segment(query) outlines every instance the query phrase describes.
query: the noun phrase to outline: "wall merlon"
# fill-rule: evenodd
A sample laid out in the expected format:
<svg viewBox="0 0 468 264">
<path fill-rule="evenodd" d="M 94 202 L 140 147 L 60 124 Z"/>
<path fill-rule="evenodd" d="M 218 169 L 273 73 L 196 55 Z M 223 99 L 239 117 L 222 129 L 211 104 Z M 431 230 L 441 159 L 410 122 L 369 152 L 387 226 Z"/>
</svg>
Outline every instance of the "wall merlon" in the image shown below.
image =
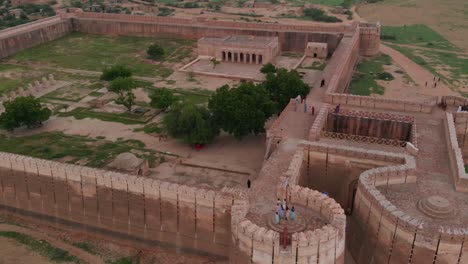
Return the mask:
<svg viewBox="0 0 468 264">
<path fill-rule="evenodd" d="M 113 189 L 127 192 L 128 190 L 128 186 L 127 181 L 125 177 L 126 176 L 116 172 L 111 172 L 110 176 L 112 184 L 112 187 Z"/>
</svg>

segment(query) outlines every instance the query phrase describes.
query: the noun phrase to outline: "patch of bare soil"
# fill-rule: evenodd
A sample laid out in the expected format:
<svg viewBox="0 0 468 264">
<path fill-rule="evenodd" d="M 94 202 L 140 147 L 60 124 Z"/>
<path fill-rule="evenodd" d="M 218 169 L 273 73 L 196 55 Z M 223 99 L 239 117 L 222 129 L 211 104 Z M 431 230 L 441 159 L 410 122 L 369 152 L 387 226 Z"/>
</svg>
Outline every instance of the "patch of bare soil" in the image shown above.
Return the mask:
<svg viewBox="0 0 468 264">
<path fill-rule="evenodd" d="M 21 244 L 13 239 L 5 238 L 0 236 L 0 264 L 14 264 L 25 263 L 46 264 L 50 264 L 55 263 L 37 253 L 32 251 L 25 246 Z"/>
</svg>

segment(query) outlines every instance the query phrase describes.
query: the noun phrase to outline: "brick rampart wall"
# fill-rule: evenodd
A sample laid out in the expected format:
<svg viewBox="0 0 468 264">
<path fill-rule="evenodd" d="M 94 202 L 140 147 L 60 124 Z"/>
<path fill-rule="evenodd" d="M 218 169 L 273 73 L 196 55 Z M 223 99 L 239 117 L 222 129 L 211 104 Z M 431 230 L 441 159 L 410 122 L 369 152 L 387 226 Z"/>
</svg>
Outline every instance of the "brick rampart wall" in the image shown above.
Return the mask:
<svg viewBox="0 0 468 264">
<path fill-rule="evenodd" d="M 381 27 L 380 23 L 371 24 L 369 23 L 359 23 L 360 39 L 360 54 L 363 56 L 374 56 L 378 54 L 380 46 L 380 33 Z"/>
<path fill-rule="evenodd" d="M 449 156 L 450 165 L 453 177 L 455 188 L 457 191 L 468 192 L 468 176 L 465 170 L 463 157 L 462 150 L 459 145 L 459 140 L 457 140 L 457 135 L 459 131 L 462 138 L 466 132 L 466 126 L 468 115 L 468 113 L 460 112 L 456 113 L 455 117 L 457 121 L 454 120 L 454 115 L 448 112 L 447 111 L 444 123 L 445 133 Z M 458 121 L 459 128 L 456 127 Z"/>
<path fill-rule="evenodd" d="M 283 51 L 304 52 L 307 42 L 323 42 L 328 44 L 329 50 L 334 51 L 339 44 L 342 33 L 313 31 L 309 32 L 298 30 L 275 29 L 247 26 L 255 23 L 245 23 L 221 25 L 208 21 L 202 23 L 191 20 L 180 23 L 165 22 L 165 20 L 155 21 L 150 20 L 146 21 L 134 20 L 143 16 L 116 15 L 119 16 L 125 16 L 126 19 L 113 19 L 114 14 L 96 14 L 105 18 L 99 19 L 95 18 L 94 14 L 81 17 L 74 18 L 75 31 L 92 34 L 115 35 L 128 35 L 146 37 L 177 37 L 196 40 L 205 36 L 216 37 L 224 37 L 230 35 L 248 35 L 278 37 L 282 52 Z"/>
<path fill-rule="evenodd" d="M 114 235 L 145 241 L 149 243 L 160 242 L 176 245 L 182 248 L 188 248 L 225 256 L 229 255 L 231 220 L 230 209 L 237 195 L 232 191 L 215 192 L 128 175 L 112 172 L 48 161 L 5 153 L 0 153 L 0 177 L 1 187 L 0 204 L 5 208 L 16 211 L 25 211 L 34 216 L 34 220 L 41 219 L 79 227 L 83 232 L 96 229 L 105 234 Z"/>
<path fill-rule="evenodd" d="M 402 211 L 395 206 L 376 188 L 396 184 L 412 183 L 416 182 L 415 169 L 415 159 L 409 156 L 380 152 L 380 156 L 395 157 L 400 156 L 405 159 L 405 164 L 371 169 L 361 174 L 355 199 L 355 206 L 353 214 L 348 223 L 350 227 L 347 234 L 349 248 L 357 263 L 435 263 L 451 263 L 455 264 L 468 262 L 468 250 L 463 247 L 464 238 L 468 231 L 464 229 L 456 229 L 442 226 L 436 231 L 426 228 L 424 221 Z M 375 152 L 367 151 L 367 157 L 372 158 Z"/>
<path fill-rule="evenodd" d="M 0 31 L 0 59 L 4 58 L 23 50 L 60 38 L 70 33 L 73 29 L 70 20 L 62 20 L 59 16 L 49 18 L 29 23 Z"/>
</svg>

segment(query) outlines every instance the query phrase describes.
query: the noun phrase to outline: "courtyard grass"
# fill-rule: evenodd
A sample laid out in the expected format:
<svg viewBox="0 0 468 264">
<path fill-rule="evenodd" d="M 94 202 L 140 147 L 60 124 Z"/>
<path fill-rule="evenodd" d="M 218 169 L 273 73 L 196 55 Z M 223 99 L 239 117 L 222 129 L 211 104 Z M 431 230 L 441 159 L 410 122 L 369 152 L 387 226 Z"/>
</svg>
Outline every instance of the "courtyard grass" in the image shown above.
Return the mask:
<svg viewBox="0 0 468 264">
<path fill-rule="evenodd" d="M 48 132 L 29 136 L 15 137 L 0 135 L 0 148 L 2 151 L 21 155 L 25 155 L 48 160 L 60 160 L 67 157 L 66 163 L 77 163 L 88 166 L 99 168 L 103 167 L 114 159 L 119 153 L 135 151 L 137 156 L 149 160 L 150 164 L 154 164 L 155 160 L 162 154 L 154 150 L 146 149 L 143 142 L 136 140 L 118 140 L 114 142 L 108 141 L 102 138 L 98 139 L 90 138 L 84 136 L 66 135 L 60 132 Z"/>
<path fill-rule="evenodd" d="M 16 89 L 22 86 L 24 89 L 28 83 L 31 83 L 36 80 L 40 80 L 42 76 L 46 76 L 46 73 L 38 72 L 34 74 L 27 74 L 33 70 L 23 66 L 7 64 L 0 64 L 0 95 Z M 15 75 L 6 77 L 4 74 L 5 72 L 13 73 Z"/>
<path fill-rule="evenodd" d="M 317 61 L 313 61 L 313 63 L 312 64 L 308 66 L 303 66 L 299 68 L 306 69 L 310 69 L 319 71 L 323 71 L 325 68 L 327 64 L 324 62 Z"/>
<path fill-rule="evenodd" d="M 165 54 L 163 61 L 172 62 L 178 62 L 191 55 L 193 40 L 158 38 L 160 39 L 150 38 L 123 36 L 113 37 L 98 35 L 94 35 L 79 33 L 73 33 L 62 38 L 18 53 L 9 58 L 21 62 L 31 61 L 48 63 L 65 68 L 95 71 L 99 71 L 108 66 L 116 64 L 123 64 L 130 68 L 136 76 L 159 76 L 163 78 L 168 77 L 174 71 L 158 62 L 152 62 L 147 59 L 146 50 L 151 43 L 156 43 L 160 45 L 164 48 Z"/>
<path fill-rule="evenodd" d="M 383 95 L 385 91 L 385 88 L 377 83 L 376 80 L 380 74 L 384 72 L 383 65 L 390 65 L 392 61 L 391 57 L 384 54 L 382 54 L 374 58 L 363 60 L 359 62 L 356 72 L 354 75 L 349 87 L 349 93 L 351 94 L 368 96 L 372 94 L 379 94 Z"/>
<path fill-rule="evenodd" d="M 213 91 L 200 89 L 190 89 L 190 90 L 178 88 L 177 89 L 173 89 L 175 95 L 181 100 L 188 104 L 204 104 L 208 103 L 210 97 L 213 93 Z"/>
<path fill-rule="evenodd" d="M 419 24 L 415 25 L 395 26 L 382 26 L 381 31 L 381 39 L 384 41 L 396 44 L 405 44 L 419 46 L 428 48 L 444 50 L 449 51 L 462 51 L 451 43 L 440 34 L 429 27 L 425 25 Z"/>
<path fill-rule="evenodd" d="M 94 111 L 90 108 L 78 107 L 70 111 L 63 113 L 59 113 L 59 116 L 64 117 L 72 116 L 77 119 L 92 118 L 110 122 L 117 122 L 125 124 L 144 124 L 148 121 L 142 116 L 130 113 L 116 113 L 100 112 Z"/>
<path fill-rule="evenodd" d="M 16 232 L 8 231 L 0 231 L 0 236 L 3 237 L 15 240 L 19 243 L 24 245 L 30 249 L 31 251 L 36 252 L 54 262 L 61 263 L 85 263 L 74 256 L 70 254 L 66 251 L 59 248 L 55 247 L 46 241 L 36 239 L 28 235 Z"/>
<path fill-rule="evenodd" d="M 60 88 L 47 94 L 42 97 L 46 99 L 58 100 L 63 101 L 78 102 L 89 94 L 93 92 L 93 91 L 102 87 L 101 83 L 88 84 L 88 85 L 80 83 L 76 83 L 71 85 Z"/>
</svg>

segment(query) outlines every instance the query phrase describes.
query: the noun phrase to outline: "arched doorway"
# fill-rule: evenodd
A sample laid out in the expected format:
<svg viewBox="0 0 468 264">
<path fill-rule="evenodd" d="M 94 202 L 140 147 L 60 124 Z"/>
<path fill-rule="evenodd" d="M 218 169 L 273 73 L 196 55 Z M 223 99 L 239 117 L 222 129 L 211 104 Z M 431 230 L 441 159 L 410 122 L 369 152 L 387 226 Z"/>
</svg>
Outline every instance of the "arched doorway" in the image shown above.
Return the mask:
<svg viewBox="0 0 468 264">
<path fill-rule="evenodd" d="M 222 51 L 222 61 L 225 61 L 226 59 L 226 52 L 224 51 Z"/>
<path fill-rule="evenodd" d="M 232 61 L 232 53 L 230 52 L 228 52 L 228 60 L 229 62 Z"/>
<path fill-rule="evenodd" d="M 244 54 L 242 53 L 240 53 L 240 62 L 244 62 Z"/>
<path fill-rule="evenodd" d="M 317 53 L 314 53 L 313 56 L 315 58 L 317 58 Z"/>
<path fill-rule="evenodd" d="M 252 54 L 252 63 L 257 63 L 257 59 L 256 54 Z"/>
<path fill-rule="evenodd" d="M 250 63 L 250 55 L 248 52 L 246 55 L 246 62 L 249 63 Z"/>
<path fill-rule="evenodd" d="M 260 53 L 258 56 L 258 63 L 261 64 L 262 64 L 262 61 L 263 57 Z"/>
<path fill-rule="evenodd" d="M 323 78 L 321 81 L 320 87 L 323 87 L 325 85 L 325 81 Z"/>
</svg>

